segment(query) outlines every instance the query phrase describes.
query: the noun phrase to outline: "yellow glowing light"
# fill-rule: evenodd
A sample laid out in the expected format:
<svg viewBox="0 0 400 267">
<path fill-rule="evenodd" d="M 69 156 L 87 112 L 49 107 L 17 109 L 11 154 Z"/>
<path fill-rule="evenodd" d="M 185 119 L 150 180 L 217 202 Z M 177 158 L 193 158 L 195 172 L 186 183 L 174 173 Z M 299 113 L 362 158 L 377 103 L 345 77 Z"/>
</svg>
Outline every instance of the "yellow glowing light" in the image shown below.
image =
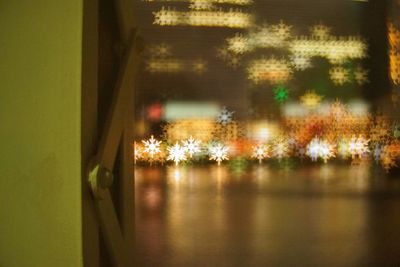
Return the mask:
<svg viewBox="0 0 400 267">
<path fill-rule="evenodd" d="M 333 67 L 329 72 L 330 77 L 332 81 L 335 85 L 342 85 L 349 81 L 349 71 L 344 68 L 340 66 L 336 66 L 338 67 Z"/>
<path fill-rule="evenodd" d="M 289 80 L 292 76 L 292 70 L 289 63 L 285 59 L 280 60 L 273 58 L 266 59 L 264 57 L 263 59 L 253 60 L 249 65 L 247 69 L 248 74 L 248 78 L 256 83 L 263 81 L 268 81 L 272 83 L 276 83 L 285 82 Z"/>
<path fill-rule="evenodd" d="M 214 4 L 223 4 L 242 5 L 249 5 L 253 4 L 253 0 L 144 0 L 142 1 L 151 2 L 190 2 L 188 3 L 200 2 Z"/>
<path fill-rule="evenodd" d="M 238 10 L 229 9 L 229 11 L 224 11 L 220 10 L 216 11 L 206 11 L 202 10 L 186 11 L 177 11 L 173 9 L 164 7 L 159 11 L 153 13 L 155 18 L 153 23 L 162 26 L 194 26 L 217 27 L 240 28 L 247 28 L 253 25 L 253 19 L 252 15 L 242 12 Z"/>
<path fill-rule="evenodd" d="M 313 38 L 322 39 L 326 39 L 331 36 L 330 35 L 331 28 L 328 27 L 322 24 L 318 24 L 313 26 L 310 28 L 311 33 Z"/>
<path fill-rule="evenodd" d="M 189 8 L 193 10 L 211 10 L 215 8 L 214 3 L 210 2 L 212 1 L 198 0 L 191 0 L 190 3 Z"/>
<path fill-rule="evenodd" d="M 241 59 L 240 55 L 234 53 L 230 53 L 227 47 L 217 48 L 217 52 L 216 56 L 224 61 L 231 67 L 234 69 L 238 68 L 241 64 Z"/>
<path fill-rule="evenodd" d="M 165 43 L 159 43 L 161 44 L 154 45 L 150 45 L 148 49 L 148 53 L 150 54 L 150 57 L 159 57 L 163 58 L 171 56 L 171 50 L 172 50 L 171 46 Z"/>
<path fill-rule="evenodd" d="M 359 66 L 355 69 L 354 73 L 354 77 L 356 81 L 359 85 L 362 85 L 369 82 L 368 77 L 368 71 Z"/>
<path fill-rule="evenodd" d="M 380 156 L 380 160 L 382 165 L 387 171 L 397 166 L 397 160 L 399 159 L 400 153 L 400 143 L 397 139 L 384 146 L 383 150 Z"/>
<path fill-rule="evenodd" d="M 219 144 L 209 148 L 210 158 L 208 159 L 213 160 L 214 160 L 218 163 L 218 167 L 220 165 L 223 160 L 228 160 L 228 152 L 229 148 L 228 147 L 221 144 Z"/>
<path fill-rule="evenodd" d="M 194 139 L 191 135 L 188 140 L 183 141 L 183 146 L 184 150 L 188 153 L 190 158 L 192 158 L 194 154 L 200 152 L 200 145 L 201 141 L 199 140 Z"/>
<path fill-rule="evenodd" d="M 168 149 L 169 155 L 168 154 L 167 160 L 171 160 L 175 162 L 175 166 L 179 164 L 179 162 L 186 160 L 185 152 L 185 148 L 176 143 L 174 146 L 166 148 Z"/>
<path fill-rule="evenodd" d="M 297 38 L 289 42 L 289 51 L 294 55 L 311 58 L 314 57 L 322 57 L 328 59 L 331 63 L 336 64 L 342 63 L 349 59 L 361 59 L 367 57 L 367 46 L 365 42 L 359 37 L 352 36 L 348 37 L 337 37 L 331 36 L 322 38 L 321 36 L 318 38 L 311 37 L 311 38 L 302 36 L 304 37 Z"/>
<path fill-rule="evenodd" d="M 242 54 L 246 52 L 249 52 L 252 48 L 250 47 L 248 38 L 245 37 L 241 34 L 236 34 L 235 36 L 227 39 L 227 45 L 228 43 L 227 49 L 233 52 L 238 54 Z"/>
<path fill-rule="evenodd" d="M 291 36 L 291 26 L 286 24 L 281 21 L 279 24 L 271 25 L 264 25 L 251 32 L 247 35 L 237 34 L 233 37 L 227 39 L 227 49 L 232 52 L 237 54 L 241 54 L 249 52 L 254 50 L 258 48 L 281 48 L 287 46 L 287 42 Z"/>
<path fill-rule="evenodd" d="M 154 139 L 153 135 L 151 135 L 151 138 L 147 140 L 142 140 L 142 141 L 144 145 L 144 152 L 149 154 L 152 159 L 156 154 L 161 152 L 160 147 L 160 143 L 161 145 L 162 141 L 157 141 L 159 140 Z"/>
<path fill-rule="evenodd" d="M 247 137 L 251 140 L 257 142 L 262 142 L 264 143 L 270 141 L 270 140 L 275 138 L 280 134 L 280 130 L 278 124 L 273 122 L 267 121 L 256 121 L 249 123 L 247 126 Z"/>
<path fill-rule="evenodd" d="M 307 91 L 304 95 L 300 97 L 300 100 L 301 102 L 305 107 L 313 109 L 319 106 L 321 101 L 323 97 L 317 94 L 313 91 Z"/>
<path fill-rule="evenodd" d="M 390 76 L 393 83 L 393 84 L 398 85 L 400 84 L 400 31 L 393 23 L 389 22 L 388 24 L 388 28 L 389 50 L 389 58 Z"/>
<path fill-rule="evenodd" d="M 204 143 L 206 143 L 213 138 L 213 133 L 215 132 L 216 126 L 215 122 L 210 119 L 198 119 L 195 118 L 191 119 L 186 119 L 178 120 L 174 122 L 167 124 L 164 128 L 164 137 L 169 143 L 173 143 L 180 140 L 184 140 L 191 136 L 193 136 L 194 139 L 202 141 Z"/>
<path fill-rule="evenodd" d="M 390 76 L 393 83 L 393 84 L 398 85 L 400 84 L 400 52 L 390 51 L 389 57 L 390 69 Z"/>
<path fill-rule="evenodd" d="M 193 72 L 199 74 L 204 73 L 207 69 L 207 63 L 202 60 L 187 60 L 168 58 L 151 58 L 146 61 L 146 70 L 152 73 L 156 73 L 167 72 L 171 73 L 186 72 Z"/>
</svg>

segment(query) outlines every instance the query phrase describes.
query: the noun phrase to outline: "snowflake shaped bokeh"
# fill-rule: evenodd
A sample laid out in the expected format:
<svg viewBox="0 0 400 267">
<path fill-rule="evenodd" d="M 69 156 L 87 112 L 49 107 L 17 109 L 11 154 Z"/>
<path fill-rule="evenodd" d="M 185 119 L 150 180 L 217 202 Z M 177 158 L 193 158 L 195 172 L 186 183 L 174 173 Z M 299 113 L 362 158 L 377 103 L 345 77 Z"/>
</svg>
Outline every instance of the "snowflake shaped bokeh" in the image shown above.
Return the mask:
<svg viewBox="0 0 400 267">
<path fill-rule="evenodd" d="M 154 155 L 161 152 L 160 147 L 160 143 L 161 145 L 162 141 L 157 141 L 159 140 L 154 139 L 153 135 L 151 135 L 151 138 L 147 140 L 142 140 L 142 141 L 144 145 L 144 152 L 148 153 L 152 159 L 154 156 Z"/>
<path fill-rule="evenodd" d="M 272 148 L 272 152 L 273 156 L 277 158 L 279 161 L 283 158 L 289 155 L 289 147 L 287 141 L 283 139 L 280 140 L 277 140 L 274 144 Z"/>
<path fill-rule="evenodd" d="M 167 158 L 167 160 L 170 160 L 175 162 L 175 166 L 179 164 L 179 162 L 186 160 L 185 152 L 185 148 L 176 143 L 174 146 L 170 147 L 167 148 L 169 154 Z"/>
<path fill-rule="evenodd" d="M 199 140 L 194 139 L 191 135 L 188 140 L 183 141 L 183 147 L 185 151 L 189 154 L 189 158 L 192 158 L 195 153 L 199 153 L 201 151 L 200 149 L 200 145 L 201 141 Z"/>
<path fill-rule="evenodd" d="M 325 39 L 329 37 L 330 35 L 331 28 L 326 26 L 322 24 L 319 24 L 312 26 L 310 29 L 312 37 L 319 39 Z"/>
<path fill-rule="evenodd" d="M 310 157 L 312 161 L 317 161 L 318 158 L 320 158 L 326 163 L 329 158 L 334 157 L 333 149 L 333 145 L 324 140 L 322 140 L 317 137 L 311 140 L 311 141 L 307 146 L 306 150 L 306 154 Z"/>
<path fill-rule="evenodd" d="M 337 66 L 330 69 L 329 73 L 331 81 L 336 85 L 343 85 L 347 82 L 349 81 L 349 71 L 343 67 L 339 66 Z"/>
<path fill-rule="evenodd" d="M 300 97 L 300 100 L 303 105 L 308 108 L 313 109 L 319 106 L 321 101 L 323 97 L 315 93 L 315 91 L 311 90 L 309 91 L 307 91 L 304 95 Z"/>
<path fill-rule="evenodd" d="M 221 144 L 216 144 L 218 145 L 212 146 L 209 148 L 210 158 L 208 159 L 213 160 L 214 160 L 220 165 L 223 160 L 228 160 L 228 153 L 229 149 L 228 147 Z"/>
<path fill-rule="evenodd" d="M 279 104 L 286 102 L 288 100 L 289 96 L 288 88 L 287 90 L 284 86 L 279 86 L 273 89 L 274 94 L 274 98 L 276 102 L 281 103 Z"/>
<path fill-rule="evenodd" d="M 312 67 L 311 58 L 306 56 L 295 55 L 291 55 L 293 56 L 290 56 L 291 64 L 294 68 L 295 69 L 299 71 L 302 71 Z"/>
<path fill-rule="evenodd" d="M 348 144 L 348 149 L 353 159 L 357 158 L 360 159 L 364 156 L 369 152 L 370 152 L 368 144 L 369 144 L 369 140 L 361 136 L 356 137 L 354 136 L 353 136 Z"/>
<path fill-rule="evenodd" d="M 271 27 L 273 31 L 278 37 L 282 39 L 286 39 L 290 37 L 291 33 L 291 30 L 292 26 L 286 24 L 281 20 L 279 24 L 274 25 Z"/>
<path fill-rule="evenodd" d="M 258 159 L 260 164 L 262 163 L 262 160 L 269 157 L 269 155 L 267 147 L 264 145 L 258 145 L 254 147 L 253 148 L 252 158 Z"/>
<path fill-rule="evenodd" d="M 362 85 L 369 82 L 368 75 L 368 71 L 359 66 L 355 69 L 354 74 L 354 78 L 357 83 L 357 84 Z"/>
<path fill-rule="evenodd" d="M 224 106 L 218 116 L 217 121 L 219 123 L 224 126 L 225 126 L 232 122 L 233 118 L 234 111 L 230 111 Z"/>
</svg>

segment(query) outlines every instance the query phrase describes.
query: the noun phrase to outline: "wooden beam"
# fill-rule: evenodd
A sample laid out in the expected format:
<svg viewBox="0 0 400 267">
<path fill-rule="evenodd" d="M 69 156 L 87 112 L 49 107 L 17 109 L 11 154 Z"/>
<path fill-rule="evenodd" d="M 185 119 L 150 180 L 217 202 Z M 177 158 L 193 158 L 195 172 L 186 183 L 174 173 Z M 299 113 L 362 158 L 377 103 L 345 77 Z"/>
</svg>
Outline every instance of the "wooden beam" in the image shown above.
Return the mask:
<svg viewBox="0 0 400 267">
<path fill-rule="evenodd" d="M 95 204 L 98 216 L 102 234 L 104 238 L 107 249 L 110 254 L 110 259 L 114 267 L 124 267 L 131 266 L 127 258 L 128 252 L 121 230 L 109 190 L 107 189 L 105 194 L 103 195 L 103 199 L 95 199 Z"/>
<path fill-rule="evenodd" d="M 112 102 L 110 108 L 106 121 L 105 128 L 101 137 L 99 148 L 97 155 L 97 162 L 109 170 L 113 170 L 119 143 L 120 143 L 123 131 L 125 120 L 125 115 L 131 104 L 130 98 L 133 87 L 132 78 L 136 72 L 139 64 L 139 48 L 137 47 L 136 36 L 132 30 L 128 47 L 124 55 L 117 81 Z"/>
<path fill-rule="evenodd" d="M 129 0 L 115 0 L 116 9 L 118 21 L 121 40 L 122 42 L 127 43 L 128 41 L 131 30 L 135 28 L 135 25 L 133 12 L 134 10 L 133 5 L 133 1 Z"/>
<path fill-rule="evenodd" d="M 82 105 L 81 120 L 81 135 L 82 175 L 82 239 L 83 241 L 82 248 L 84 267 L 100 267 L 100 255 L 99 226 L 93 200 L 91 189 L 87 181 L 87 170 L 86 168 L 96 151 L 97 146 L 98 95 L 98 8 L 98 0 L 85 0 L 83 8 L 83 31 L 82 36 L 83 40 L 82 45 L 82 88 L 81 101 Z"/>
<path fill-rule="evenodd" d="M 132 146 L 133 140 L 134 108 L 134 90 L 132 90 L 129 98 L 131 99 L 128 111 L 127 111 L 123 136 L 123 140 L 121 152 L 122 164 L 122 169 L 119 186 L 120 208 L 119 206 L 120 214 L 120 223 L 125 241 L 126 246 L 129 248 L 134 248 L 134 198 L 134 179 L 133 156 L 133 150 Z M 129 266 L 133 266 L 134 260 L 134 253 L 130 253 L 128 256 Z M 132 85 L 134 80 L 134 76 L 132 76 Z"/>
</svg>

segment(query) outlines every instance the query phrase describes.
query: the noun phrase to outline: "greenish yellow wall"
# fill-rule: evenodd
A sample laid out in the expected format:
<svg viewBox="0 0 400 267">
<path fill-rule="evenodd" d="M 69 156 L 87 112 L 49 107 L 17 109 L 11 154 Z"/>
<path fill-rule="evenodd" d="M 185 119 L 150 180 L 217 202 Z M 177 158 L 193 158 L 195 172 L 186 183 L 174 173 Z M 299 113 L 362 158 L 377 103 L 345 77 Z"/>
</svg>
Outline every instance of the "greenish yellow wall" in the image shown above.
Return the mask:
<svg viewBox="0 0 400 267">
<path fill-rule="evenodd" d="M 0 237 L 0 267 L 82 267 L 81 231 L 80 128 L 81 55 L 82 9 L 82 0 L 13 0 L 0 2 Z"/>
</svg>

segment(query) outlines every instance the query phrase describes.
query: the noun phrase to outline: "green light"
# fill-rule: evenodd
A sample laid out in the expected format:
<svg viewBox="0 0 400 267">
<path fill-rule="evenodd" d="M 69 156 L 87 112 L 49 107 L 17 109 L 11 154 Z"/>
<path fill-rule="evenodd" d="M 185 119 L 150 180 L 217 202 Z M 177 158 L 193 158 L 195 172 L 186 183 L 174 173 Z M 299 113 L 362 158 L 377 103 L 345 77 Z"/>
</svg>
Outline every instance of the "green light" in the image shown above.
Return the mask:
<svg viewBox="0 0 400 267">
<path fill-rule="evenodd" d="M 287 101 L 289 96 L 288 91 L 284 86 L 278 86 L 273 89 L 274 94 L 274 98 L 279 104 L 283 103 Z"/>
</svg>

